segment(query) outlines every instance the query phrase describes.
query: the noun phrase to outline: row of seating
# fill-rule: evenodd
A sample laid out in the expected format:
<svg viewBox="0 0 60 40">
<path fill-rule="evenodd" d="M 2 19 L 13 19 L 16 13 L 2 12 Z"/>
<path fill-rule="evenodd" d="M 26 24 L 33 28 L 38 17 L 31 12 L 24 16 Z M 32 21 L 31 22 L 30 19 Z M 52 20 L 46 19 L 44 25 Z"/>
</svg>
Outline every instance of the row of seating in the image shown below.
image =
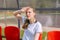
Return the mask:
<svg viewBox="0 0 60 40">
<path fill-rule="evenodd" d="M 5 34 L 6 40 L 20 40 L 20 32 L 19 28 L 15 27 L 16 26 L 7 26 L 4 28 L 4 32 Z M 0 27 L 0 40 L 2 40 L 2 34 L 1 36 L 2 30 L 1 25 Z"/>
<path fill-rule="evenodd" d="M 4 32 L 5 34 L 6 40 L 20 40 L 20 29 L 14 26 L 7 26 L 4 28 Z M 47 40 L 60 40 L 60 31 L 49 31 L 47 34 Z M 2 29 L 0 25 L 0 40 L 2 40 L 2 34 L 1 36 Z M 42 34 L 40 34 L 40 36 L 38 40 L 42 40 Z"/>
<path fill-rule="evenodd" d="M 20 29 L 15 26 L 6 26 L 4 29 L 5 36 L 6 40 L 20 40 Z M 2 40 L 2 34 L 1 36 L 2 31 L 2 27 L 0 25 L 0 40 Z M 38 40 L 42 40 L 42 35 L 41 33 Z"/>
</svg>

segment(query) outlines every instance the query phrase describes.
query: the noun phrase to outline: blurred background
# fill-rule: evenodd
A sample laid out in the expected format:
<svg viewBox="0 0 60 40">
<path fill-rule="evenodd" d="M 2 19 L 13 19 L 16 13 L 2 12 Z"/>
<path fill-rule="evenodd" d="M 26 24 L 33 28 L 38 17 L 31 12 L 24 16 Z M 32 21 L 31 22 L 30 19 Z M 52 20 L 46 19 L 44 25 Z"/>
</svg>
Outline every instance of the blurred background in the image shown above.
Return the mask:
<svg viewBox="0 0 60 40">
<path fill-rule="evenodd" d="M 60 0 L 0 0 L 0 27 L 1 25 L 3 29 L 5 26 L 10 26 L 11 25 L 19 27 L 18 26 L 18 20 L 14 17 L 13 12 L 22 8 L 22 7 L 29 6 L 34 7 L 32 8 L 36 9 L 36 16 L 37 20 L 41 22 L 43 29 L 43 30 L 45 33 L 44 35 L 46 36 L 46 32 L 53 30 L 60 30 Z M 22 23 L 20 19 L 20 25 L 21 27 L 23 23 Z M 23 31 L 22 33 L 21 31 L 21 36 L 22 36 Z M 3 34 L 1 35 L 4 35 L 4 33 L 2 31 Z M 23 37 L 21 37 L 21 38 L 22 38 Z"/>
</svg>

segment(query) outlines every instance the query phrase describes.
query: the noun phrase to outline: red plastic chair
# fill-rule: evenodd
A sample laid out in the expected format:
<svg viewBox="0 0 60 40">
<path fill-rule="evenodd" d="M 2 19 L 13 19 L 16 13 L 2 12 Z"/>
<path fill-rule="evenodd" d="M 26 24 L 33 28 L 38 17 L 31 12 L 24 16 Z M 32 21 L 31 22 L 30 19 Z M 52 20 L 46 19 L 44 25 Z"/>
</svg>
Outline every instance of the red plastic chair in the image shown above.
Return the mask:
<svg viewBox="0 0 60 40">
<path fill-rule="evenodd" d="M 20 33 L 19 28 L 18 28 L 14 26 L 6 26 L 4 31 L 5 33 L 6 40 L 19 40 L 20 38 Z"/>
<path fill-rule="evenodd" d="M 60 31 L 52 31 L 47 33 L 49 34 L 47 35 L 48 37 L 47 36 L 48 40 L 60 40 Z"/>
<path fill-rule="evenodd" d="M 42 35 L 41 32 L 38 40 L 42 40 Z"/>
<path fill-rule="evenodd" d="M 2 30 L 1 25 L 0 27 L 0 40 L 2 40 L 2 34 L 1 36 Z"/>
</svg>

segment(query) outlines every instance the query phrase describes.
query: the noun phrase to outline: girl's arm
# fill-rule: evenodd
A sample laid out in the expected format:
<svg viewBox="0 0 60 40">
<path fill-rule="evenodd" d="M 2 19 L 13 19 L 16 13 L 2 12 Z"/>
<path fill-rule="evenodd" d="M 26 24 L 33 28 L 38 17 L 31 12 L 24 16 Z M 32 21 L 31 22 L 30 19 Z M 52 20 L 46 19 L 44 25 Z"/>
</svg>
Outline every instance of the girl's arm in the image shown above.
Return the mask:
<svg viewBox="0 0 60 40">
<path fill-rule="evenodd" d="M 41 23 L 38 22 L 35 30 L 36 31 L 35 34 L 34 40 L 42 40 L 42 35 L 43 31 L 42 33 L 42 27 Z"/>
<path fill-rule="evenodd" d="M 42 33 L 36 33 L 34 39 L 35 40 L 42 40 Z"/>
<path fill-rule="evenodd" d="M 19 10 L 15 11 L 14 10 L 13 14 L 16 18 L 21 19 L 22 18 L 21 13 L 21 11 Z"/>
<path fill-rule="evenodd" d="M 36 33 L 35 36 L 34 40 L 38 40 L 39 38 L 40 33 Z"/>
<path fill-rule="evenodd" d="M 21 19 L 22 18 L 21 14 L 24 13 L 26 13 L 26 9 L 29 7 L 24 7 L 20 10 L 14 11 L 13 14 L 16 18 Z"/>
</svg>

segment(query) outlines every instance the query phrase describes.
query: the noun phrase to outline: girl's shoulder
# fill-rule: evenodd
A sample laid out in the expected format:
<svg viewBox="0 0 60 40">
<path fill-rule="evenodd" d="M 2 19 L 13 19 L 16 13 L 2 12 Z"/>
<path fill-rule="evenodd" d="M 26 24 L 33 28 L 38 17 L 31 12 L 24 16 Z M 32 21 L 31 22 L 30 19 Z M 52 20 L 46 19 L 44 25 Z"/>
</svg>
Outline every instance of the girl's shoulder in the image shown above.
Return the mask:
<svg viewBox="0 0 60 40">
<path fill-rule="evenodd" d="M 36 24 L 38 25 L 42 25 L 38 20 Z"/>
<path fill-rule="evenodd" d="M 38 21 L 37 20 L 36 27 L 35 28 L 36 32 L 42 32 L 42 24 Z"/>
</svg>

